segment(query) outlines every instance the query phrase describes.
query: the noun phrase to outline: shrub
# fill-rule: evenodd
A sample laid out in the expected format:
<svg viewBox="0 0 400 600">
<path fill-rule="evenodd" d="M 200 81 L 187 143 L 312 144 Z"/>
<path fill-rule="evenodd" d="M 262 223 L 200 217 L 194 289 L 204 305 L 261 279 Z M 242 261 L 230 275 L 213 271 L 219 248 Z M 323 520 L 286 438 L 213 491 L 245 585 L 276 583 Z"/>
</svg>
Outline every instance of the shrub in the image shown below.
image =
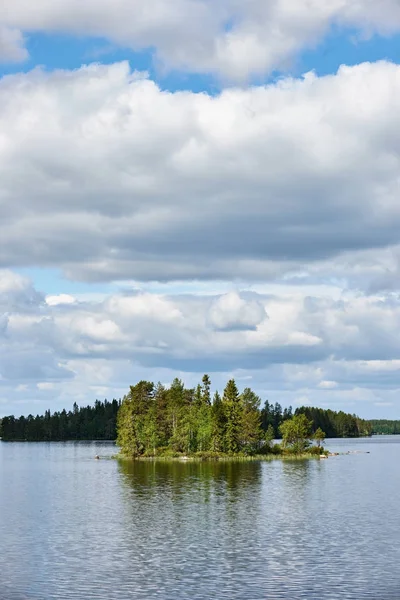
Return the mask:
<svg viewBox="0 0 400 600">
<path fill-rule="evenodd" d="M 325 453 L 326 452 L 324 448 L 321 446 L 312 446 L 306 450 L 307 453 L 313 455 L 317 455 L 317 456 Z"/>
</svg>

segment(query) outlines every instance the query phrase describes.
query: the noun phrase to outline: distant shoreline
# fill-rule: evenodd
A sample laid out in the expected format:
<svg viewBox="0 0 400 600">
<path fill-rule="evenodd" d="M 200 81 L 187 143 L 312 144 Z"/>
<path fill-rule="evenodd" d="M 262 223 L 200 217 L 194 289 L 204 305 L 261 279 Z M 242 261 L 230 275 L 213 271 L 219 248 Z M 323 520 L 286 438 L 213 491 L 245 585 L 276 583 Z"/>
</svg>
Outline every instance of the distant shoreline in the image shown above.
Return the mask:
<svg viewBox="0 0 400 600">
<path fill-rule="evenodd" d="M 113 440 L 97 438 L 98 439 L 88 438 L 83 438 L 75 439 L 77 438 L 59 439 L 46 440 L 44 439 L 39 440 L 17 439 L 4 439 L 0 437 L 0 441 L 9 443 L 13 442 L 24 443 L 52 443 L 75 442 L 93 442 L 102 443 L 117 444 L 117 439 Z M 346 439 L 350 440 L 359 439 L 370 439 L 371 437 L 384 436 L 396 436 L 400 435 L 400 433 L 372 433 L 371 435 L 349 436 L 326 437 L 326 440 L 333 439 L 331 440 Z M 277 440 L 279 442 L 282 440 L 278 437 Z"/>
<path fill-rule="evenodd" d="M 116 445 L 116 440 L 98 439 L 85 438 L 77 439 L 72 438 L 70 439 L 57 439 L 47 440 L 43 439 L 39 440 L 17 439 L 6 439 L 0 438 L 0 441 L 7 443 L 34 443 L 32 444 L 41 443 L 55 443 L 84 442 L 105 443 L 112 444 Z"/>
</svg>

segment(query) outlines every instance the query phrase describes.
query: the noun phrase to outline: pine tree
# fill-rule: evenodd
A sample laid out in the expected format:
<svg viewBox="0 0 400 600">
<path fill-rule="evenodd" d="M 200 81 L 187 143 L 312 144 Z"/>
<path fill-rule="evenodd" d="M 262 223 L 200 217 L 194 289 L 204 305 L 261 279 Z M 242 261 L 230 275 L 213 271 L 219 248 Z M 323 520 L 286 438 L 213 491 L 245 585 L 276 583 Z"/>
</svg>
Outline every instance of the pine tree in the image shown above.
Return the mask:
<svg viewBox="0 0 400 600">
<path fill-rule="evenodd" d="M 172 434 L 169 440 L 169 444 L 172 449 L 177 452 L 187 452 L 187 449 L 190 444 L 188 438 L 190 439 L 190 420 L 188 417 L 188 411 L 187 409 L 189 405 L 188 398 L 182 381 L 175 377 L 168 392 L 168 412 L 171 426 Z"/>
<path fill-rule="evenodd" d="M 211 450 L 215 452 L 225 452 L 225 446 L 226 420 L 221 398 L 217 390 L 214 395 L 212 407 L 212 414 L 211 418 L 212 422 L 211 431 Z"/>
<path fill-rule="evenodd" d="M 241 449 L 241 424 L 243 409 L 239 396 L 239 393 L 234 379 L 230 379 L 225 387 L 222 404 L 226 420 L 225 439 L 225 444 L 226 452 L 231 453 L 238 453 Z"/>
<path fill-rule="evenodd" d="M 129 394 L 123 401 L 118 418 L 118 429 L 119 433 L 118 440 L 118 444 L 122 447 L 122 452 L 135 456 L 139 456 L 144 453 L 146 446 L 146 421 L 147 413 L 150 407 L 154 392 L 154 384 L 147 381 L 141 381 L 135 386 L 131 386 Z"/>
<path fill-rule="evenodd" d="M 242 406 L 241 425 L 240 423 L 241 435 L 241 443 L 243 450 L 251 454 L 255 452 L 260 448 L 263 435 L 261 427 L 261 417 L 259 408 L 260 406 L 261 400 L 250 388 L 246 388 L 240 396 L 240 401 Z"/>
<path fill-rule="evenodd" d="M 202 402 L 210 406 L 211 404 L 211 395 L 210 391 L 211 385 L 211 381 L 209 375 L 205 374 L 204 375 L 202 379 Z"/>
</svg>

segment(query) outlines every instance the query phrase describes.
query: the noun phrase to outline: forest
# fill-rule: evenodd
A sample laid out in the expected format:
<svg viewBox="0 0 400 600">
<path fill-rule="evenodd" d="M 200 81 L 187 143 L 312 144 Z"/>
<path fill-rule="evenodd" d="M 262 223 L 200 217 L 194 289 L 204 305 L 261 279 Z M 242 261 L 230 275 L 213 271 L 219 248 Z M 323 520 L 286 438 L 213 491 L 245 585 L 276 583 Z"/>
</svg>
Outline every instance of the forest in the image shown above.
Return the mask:
<svg viewBox="0 0 400 600">
<path fill-rule="evenodd" d="M 121 402 L 114 399 L 110 402 L 106 400 L 102 402 L 96 400 L 94 406 L 79 407 L 75 402 L 72 411 L 51 412 L 47 410 L 44 415 L 40 415 L 16 418 L 12 416 L 4 417 L 0 423 L 0 437 L 5 441 L 54 441 L 77 440 L 116 440 L 116 423 L 117 415 Z"/>
<path fill-rule="evenodd" d="M 311 426 L 307 434 L 311 440 L 318 430 L 326 437 L 356 437 L 370 435 L 374 433 L 395 433 L 400 431 L 399 421 L 366 421 L 355 415 L 312 407 L 300 407 L 293 412 L 292 407 L 284 408 L 278 403 L 265 402 L 249 387 L 240 392 L 234 379 L 230 379 L 221 395 L 217 392 L 211 395 L 211 381 L 209 375 L 204 375 L 201 382 L 194 388 L 186 388 L 181 380 L 176 378 L 169 387 L 144 380 L 131 387 L 123 400 L 101 401 L 96 400 L 93 406 L 80 407 L 75 403 L 70 411 L 52 412 L 48 409 L 44 415 L 22 417 L 6 416 L 0 422 L 0 437 L 5 441 L 117 440 L 124 454 L 141 455 L 207 452 L 236 453 L 240 452 L 249 454 L 273 448 L 272 441 L 285 437 L 281 426 L 303 414 Z"/>
<path fill-rule="evenodd" d="M 384 434 L 387 435 L 400 434 L 400 420 L 371 420 L 372 433 L 380 435 Z"/>
<path fill-rule="evenodd" d="M 313 423 L 313 429 L 321 428 L 326 433 L 326 437 L 351 437 L 370 436 L 373 432 L 372 422 L 362 419 L 355 415 L 347 414 L 342 411 L 338 412 L 312 407 L 301 407 L 296 409 L 296 414 L 305 414 Z"/>
</svg>

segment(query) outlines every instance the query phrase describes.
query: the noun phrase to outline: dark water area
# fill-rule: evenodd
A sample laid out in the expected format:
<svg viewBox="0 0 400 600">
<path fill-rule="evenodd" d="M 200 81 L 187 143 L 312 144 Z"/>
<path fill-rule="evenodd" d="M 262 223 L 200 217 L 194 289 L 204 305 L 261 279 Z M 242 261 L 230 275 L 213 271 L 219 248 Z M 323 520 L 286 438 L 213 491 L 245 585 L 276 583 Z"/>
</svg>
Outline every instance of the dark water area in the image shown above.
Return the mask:
<svg viewBox="0 0 400 600">
<path fill-rule="evenodd" d="M 330 451 L 358 451 L 326 460 L 219 463 L 149 462 L 121 462 L 106 459 L 117 451 L 111 443 L 0 443 L 0 600 L 100 599 L 119 600 L 183 599 L 306 600 L 395 600 L 400 598 L 400 436 L 381 436 L 371 439 L 329 440 Z M 93 460 L 98 453 L 103 459 Z"/>
</svg>

